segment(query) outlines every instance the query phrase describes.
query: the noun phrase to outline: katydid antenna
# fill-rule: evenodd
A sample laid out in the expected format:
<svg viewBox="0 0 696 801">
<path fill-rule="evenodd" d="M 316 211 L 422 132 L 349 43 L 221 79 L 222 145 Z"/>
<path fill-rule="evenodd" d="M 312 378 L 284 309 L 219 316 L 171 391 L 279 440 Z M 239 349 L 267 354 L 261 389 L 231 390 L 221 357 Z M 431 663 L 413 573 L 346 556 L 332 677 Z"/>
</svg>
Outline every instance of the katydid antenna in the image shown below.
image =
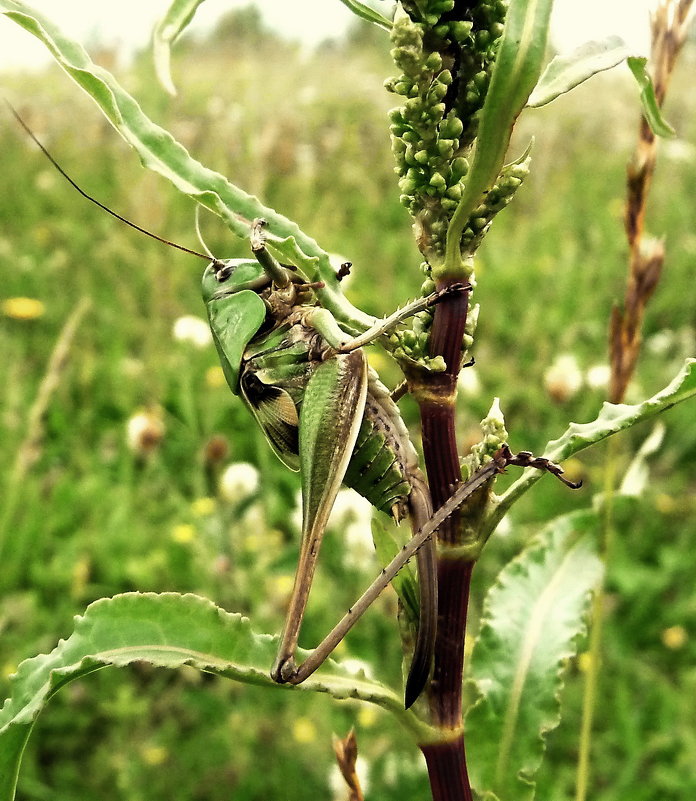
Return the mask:
<svg viewBox="0 0 696 801">
<path fill-rule="evenodd" d="M 155 240 L 189 254 L 208 261 L 212 261 L 217 266 L 222 266 L 222 262 L 209 254 L 205 254 L 168 240 L 151 232 L 119 214 L 82 189 L 62 167 L 41 142 L 25 122 L 10 102 L 4 98 L 6 104 L 17 121 L 54 167 L 69 183 L 82 196 L 118 220 L 145 235 Z"/>
</svg>

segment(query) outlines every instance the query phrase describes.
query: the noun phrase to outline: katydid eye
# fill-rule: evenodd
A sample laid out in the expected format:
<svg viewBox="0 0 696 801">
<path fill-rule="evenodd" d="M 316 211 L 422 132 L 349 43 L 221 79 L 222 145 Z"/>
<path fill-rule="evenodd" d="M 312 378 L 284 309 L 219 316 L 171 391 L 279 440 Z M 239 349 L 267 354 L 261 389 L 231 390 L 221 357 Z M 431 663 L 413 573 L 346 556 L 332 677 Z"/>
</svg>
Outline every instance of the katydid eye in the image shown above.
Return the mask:
<svg viewBox="0 0 696 801">
<path fill-rule="evenodd" d="M 215 274 L 216 280 L 220 283 L 222 283 L 230 278 L 234 269 L 229 265 L 223 264 L 220 268 Z"/>
</svg>

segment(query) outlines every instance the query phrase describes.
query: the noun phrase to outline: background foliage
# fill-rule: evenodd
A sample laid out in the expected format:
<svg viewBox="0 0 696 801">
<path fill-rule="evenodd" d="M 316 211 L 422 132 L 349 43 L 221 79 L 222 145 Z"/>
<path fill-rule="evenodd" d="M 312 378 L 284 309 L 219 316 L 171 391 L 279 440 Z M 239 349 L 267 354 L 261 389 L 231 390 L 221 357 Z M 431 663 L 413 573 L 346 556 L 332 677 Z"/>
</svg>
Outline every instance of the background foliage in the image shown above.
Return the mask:
<svg viewBox="0 0 696 801">
<path fill-rule="evenodd" d="M 21 659 L 49 649 L 91 600 L 129 590 L 197 592 L 230 609 L 249 612 L 258 631 L 279 629 L 296 553 L 296 480 L 273 458 L 242 407 L 219 381 L 215 353 L 172 338 L 173 323 L 186 313 L 201 316 L 198 262 L 138 236 L 79 199 L 6 115 L 0 124 L 0 301 L 23 295 L 43 302 L 43 314 L 28 321 L 0 313 L 0 473 L 6 486 L 26 433 L 27 417 L 58 334 L 80 297 L 93 303 L 77 334 L 46 417 L 46 433 L 6 529 L 10 546 L 0 576 L 0 690 Z M 354 303 L 379 316 L 418 292 L 418 260 L 392 172 L 385 113 L 393 101 L 380 86 L 391 70 L 378 30 L 367 29 L 308 54 L 262 30 L 253 14 L 231 16 L 210 41 L 182 41 L 173 62 L 180 95 L 172 102 L 155 86 L 146 56 L 119 75 L 151 116 L 173 132 L 193 154 L 296 221 L 323 244 L 355 263 L 349 293 Z M 518 151 L 535 134 L 532 172 L 516 202 L 502 214 L 480 254 L 476 298 L 482 307 L 473 369 L 461 397 L 464 443 L 497 394 L 505 411 L 513 449 L 536 449 L 565 430 L 566 421 L 592 419 L 606 392 L 588 380 L 589 369 L 605 364 L 608 318 L 613 301 L 623 295 L 626 253 L 621 220 L 625 165 L 634 144 L 638 111 L 628 72 L 597 77 L 547 109 L 526 113 L 520 124 Z M 173 673 L 138 668 L 94 674 L 57 697 L 29 747 L 19 794 L 21 799 L 200 799 L 331 798 L 331 734 L 356 725 L 362 755 L 369 760 L 367 794 L 384 800 L 427 795 L 424 768 L 391 720 L 379 711 L 300 694 L 296 698 L 181 671 Z M 693 543 L 696 532 L 696 429 L 689 404 L 668 413 L 665 441 L 644 494 L 618 518 L 596 745 L 597 801 L 686 799 L 694 796 L 696 659 Z M 140 167 L 102 118 L 55 68 L 41 73 L 3 76 L 4 90 L 56 157 L 87 190 L 143 226 L 183 243 L 193 243 L 193 206 Z M 696 125 L 689 85 L 696 54 L 686 47 L 665 112 L 681 138 L 662 144 L 647 227 L 667 239 L 667 271 L 646 319 L 645 349 L 630 403 L 664 387 L 696 348 L 694 304 Z M 316 641 L 355 597 L 375 567 L 359 542 L 344 543 L 337 532 L 328 539 L 304 634 L 306 644 Z M 548 517 L 583 501 L 548 479 L 514 508 L 511 524 L 493 538 L 476 570 L 474 610 L 496 573 Z M 538 797 L 572 797 L 583 657 L 571 664 L 562 726 L 552 737 Z M 379 676 L 396 684 L 400 665 L 392 594 L 386 594 L 344 645 L 343 655 L 379 654 Z M 158 409 L 166 429 L 162 442 L 147 459 L 128 449 L 126 423 L 141 408 Z M 261 487 L 241 503 L 226 500 L 217 487 L 220 473 L 229 462 L 255 463 L 265 476 Z M 213 217 L 202 220 L 209 247 L 222 258 L 245 254 Z M 544 374 L 560 352 L 574 358 L 581 388 L 562 382 L 550 390 Z M 600 490 L 602 446 L 571 465 L 591 492 Z M 620 435 L 626 462 L 650 431 L 644 426 Z M 208 445 L 215 434 L 225 436 L 230 450 L 223 460 L 211 460 Z M 374 364 L 393 383 L 397 371 L 375 353 Z M 97 58 L 111 68 L 112 53 Z"/>
</svg>

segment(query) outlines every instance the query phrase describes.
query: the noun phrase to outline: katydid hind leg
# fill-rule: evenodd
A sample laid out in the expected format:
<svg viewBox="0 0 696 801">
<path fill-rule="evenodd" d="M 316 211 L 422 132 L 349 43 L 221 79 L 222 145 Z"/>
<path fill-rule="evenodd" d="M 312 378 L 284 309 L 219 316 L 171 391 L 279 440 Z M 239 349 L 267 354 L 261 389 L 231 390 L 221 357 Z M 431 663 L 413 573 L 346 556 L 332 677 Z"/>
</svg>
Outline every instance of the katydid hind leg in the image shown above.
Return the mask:
<svg viewBox="0 0 696 801">
<path fill-rule="evenodd" d="M 297 669 L 294 658 L 301 626 L 326 525 L 338 491 L 342 483 L 358 434 L 364 410 L 367 390 L 367 364 L 362 350 L 347 354 L 340 354 L 322 363 L 308 382 L 300 413 L 299 440 L 300 468 L 302 483 L 303 515 L 302 542 L 296 575 L 276 662 L 271 673 L 274 680 L 282 683 L 294 680 Z"/>
</svg>

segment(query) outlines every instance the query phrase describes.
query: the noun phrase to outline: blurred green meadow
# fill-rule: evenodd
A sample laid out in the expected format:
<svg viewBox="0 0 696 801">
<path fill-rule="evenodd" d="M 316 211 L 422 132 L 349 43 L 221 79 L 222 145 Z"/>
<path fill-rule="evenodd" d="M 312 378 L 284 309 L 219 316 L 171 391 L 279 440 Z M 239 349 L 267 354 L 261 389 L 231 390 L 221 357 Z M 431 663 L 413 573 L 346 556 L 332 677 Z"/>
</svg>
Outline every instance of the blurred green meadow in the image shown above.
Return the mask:
<svg viewBox="0 0 696 801">
<path fill-rule="evenodd" d="M 72 618 L 97 598 L 131 590 L 195 592 L 250 616 L 256 631 L 279 632 L 297 550 L 297 479 L 276 460 L 243 407 L 222 382 L 213 346 L 198 342 L 195 318 L 205 316 L 198 289 L 203 263 L 129 230 L 78 196 L 5 111 L 0 118 L 0 477 L 0 696 L 19 661 L 50 649 L 72 630 Z M 296 221 L 326 249 L 354 265 L 347 291 L 354 303 L 379 316 L 416 295 L 422 279 L 407 212 L 400 205 L 389 149 L 386 112 L 394 103 L 381 86 L 392 70 L 381 33 L 361 30 L 308 54 L 256 26 L 232 20 L 212 38 L 178 45 L 173 70 L 180 94 L 172 100 L 155 84 L 147 54 L 126 70 L 117 68 L 109 51 L 93 54 L 199 159 Z M 514 202 L 496 221 L 479 256 L 475 300 L 482 305 L 472 367 L 465 372 L 460 400 L 461 446 L 471 444 L 493 397 L 500 397 L 513 449 L 540 450 L 570 422 L 593 419 L 606 395 L 607 329 L 612 304 L 623 297 L 627 256 L 622 224 L 625 167 L 637 135 L 637 94 L 624 70 L 600 76 L 548 108 L 523 114 L 514 145 L 518 153 L 534 135 L 532 174 Z M 356 726 L 368 798 L 428 798 L 427 779 L 419 753 L 387 715 L 373 707 L 240 685 L 187 670 L 168 672 L 143 668 L 101 671 L 59 693 L 38 723 L 25 760 L 18 799 L 200 800 L 342 798 L 330 738 Z M 593 768 L 595 801 L 679 801 L 696 798 L 696 501 L 696 428 L 692 403 L 666 413 L 663 446 L 650 460 L 650 480 L 639 496 L 617 508 Z M 2 90 L 65 169 L 85 190 L 141 226 L 196 248 L 193 204 L 145 169 L 90 103 L 56 67 L 38 73 L 2 75 Z M 650 396 L 666 385 L 696 348 L 696 101 L 692 81 L 696 50 L 685 49 L 665 110 L 679 137 L 661 144 L 646 228 L 667 241 L 665 274 L 645 317 L 643 353 L 627 403 Z M 328 534 L 303 633 L 304 645 L 316 643 L 358 595 L 376 569 L 365 515 L 347 503 Z M 548 477 L 526 496 L 488 546 L 475 572 L 472 623 L 497 572 L 550 517 L 590 501 L 602 489 L 605 447 L 599 445 L 566 467 L 586 482 L 582 492 L 572 494 Z M 583 655 L 569 664 L 562 725 L 551 737 L 537 797 L 554 801 L 572 798 L 584 667 Z M 341 645 L 338 656 L 368 661 L 379 677 L 399 687 L 401 666 L 393 592 L 388 591 Z M 219 257 L 245 256 L 249 249 L 207 214 L 200 221 L 208 247 Z M 83 298 L 90 304 L 62 358 L 48 366 L 61 332 Z M 623 434 L 616 446 L 622 471 L 653 428 L 644 425 Z M 399 380 L 395 366 L 375 349 L 370 358 L 391 385 Z M 406 399 L 402 411 L 415 430 L 415 406 Z M 469 759 L 476 760 L 475 735 L 468 740 Z"/>
</svg>

